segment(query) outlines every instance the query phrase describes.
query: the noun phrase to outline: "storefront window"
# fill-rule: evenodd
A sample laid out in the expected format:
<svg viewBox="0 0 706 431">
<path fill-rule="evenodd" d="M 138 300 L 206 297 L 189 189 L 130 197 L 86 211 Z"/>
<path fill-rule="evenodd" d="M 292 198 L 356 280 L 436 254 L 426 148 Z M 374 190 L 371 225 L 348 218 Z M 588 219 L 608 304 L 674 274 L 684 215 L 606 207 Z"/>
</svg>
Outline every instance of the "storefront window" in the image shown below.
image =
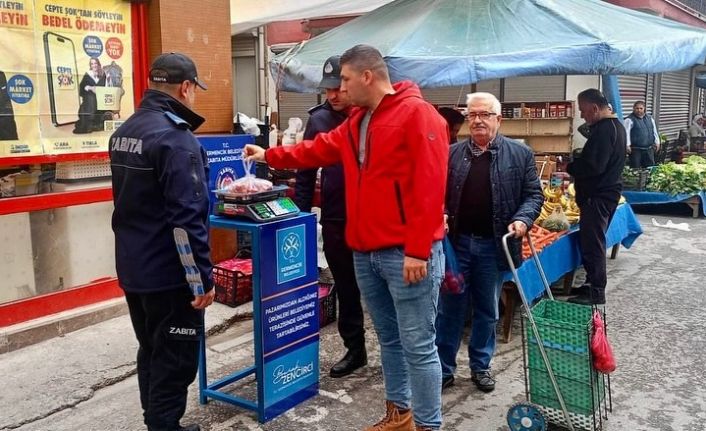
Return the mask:
<svg viewBox="0 0 706 431">
<path fill-rule="evenodd" d="M 0 153 L 0 240 L 3 244 L 0 253 L 0 303 L 89 284 L 99 279 L 115 277 L 113 236 L 109 221 L 112 208 L 107 154 L 109 137 L 120 124 L 134 112 L 133 81 L 131 3 L 120 0 L 17 0 L 0 3 Z"/>
</svg>

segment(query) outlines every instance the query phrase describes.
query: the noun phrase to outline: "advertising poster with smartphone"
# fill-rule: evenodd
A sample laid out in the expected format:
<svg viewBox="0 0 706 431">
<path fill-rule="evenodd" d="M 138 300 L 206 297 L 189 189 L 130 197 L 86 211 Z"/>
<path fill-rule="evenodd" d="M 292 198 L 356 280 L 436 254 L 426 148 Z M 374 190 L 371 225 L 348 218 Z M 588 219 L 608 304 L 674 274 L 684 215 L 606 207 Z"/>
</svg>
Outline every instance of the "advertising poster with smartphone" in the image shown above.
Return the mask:
<svg viewBox="0 0 706 431">
<path fill-rule="evenodd" d="M 0 2 L 0 82 L 0 156 L 75 153 L 106 151 L 109 136 L 119 124 L 133 113 L 131 24 L 130 3 L 120 0 L 17 0 Z"/>
</svg>

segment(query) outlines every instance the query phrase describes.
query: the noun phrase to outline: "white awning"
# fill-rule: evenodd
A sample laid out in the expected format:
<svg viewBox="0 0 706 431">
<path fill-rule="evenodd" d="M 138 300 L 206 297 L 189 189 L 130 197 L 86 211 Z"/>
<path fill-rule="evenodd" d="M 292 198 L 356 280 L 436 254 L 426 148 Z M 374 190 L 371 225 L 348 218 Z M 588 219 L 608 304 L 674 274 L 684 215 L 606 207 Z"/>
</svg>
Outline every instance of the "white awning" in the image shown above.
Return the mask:
<svg viewBox="0 0 706 431">
<path fill-rule="evenodd" d="M 230 4 L 231 24 L 231 34 L 237 34 L 271 22 L 347 15 L 360 14 L 373 10 L 393 0 L 310 0 L 302 1 L 280 0 L 231 0 Z"/>
</svg>

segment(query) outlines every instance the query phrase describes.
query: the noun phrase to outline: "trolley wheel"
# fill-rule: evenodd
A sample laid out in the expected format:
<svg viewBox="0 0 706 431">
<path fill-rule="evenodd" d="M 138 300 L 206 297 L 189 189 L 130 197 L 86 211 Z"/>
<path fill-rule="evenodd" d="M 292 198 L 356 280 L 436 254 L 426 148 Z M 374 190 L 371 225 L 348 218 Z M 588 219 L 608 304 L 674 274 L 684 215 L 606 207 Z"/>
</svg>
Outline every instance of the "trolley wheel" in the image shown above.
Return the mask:
<svg viewBox="0 0 706 431">
<path fill-rule="evenodd" d="M 526 430 L 531 431 L 546 431 L 547 427 L 547 421 L 538 406 L 528 403 L 517 403 L 510 407 L 507 414 L 507 420 L 510 430 L 515 431 L 522 431 Z"/>
</svg>

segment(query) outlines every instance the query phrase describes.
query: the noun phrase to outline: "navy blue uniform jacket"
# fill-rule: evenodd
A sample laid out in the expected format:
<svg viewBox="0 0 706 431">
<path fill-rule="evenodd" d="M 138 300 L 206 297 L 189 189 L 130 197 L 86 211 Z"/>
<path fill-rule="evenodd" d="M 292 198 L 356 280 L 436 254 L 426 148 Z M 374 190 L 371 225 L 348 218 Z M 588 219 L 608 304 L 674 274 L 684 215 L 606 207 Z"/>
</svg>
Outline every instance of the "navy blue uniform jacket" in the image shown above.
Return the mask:
<svg viewBox="0 0 706 431">
<path fill-rule="evenodd" d="M 204 119 L 167 94 L 148 89 L 138 109 L 110 138 L 109 145 L 115 208 L 112 219 L 112 227 L 115 234 L 116 267 L 120 286 L 128 293 L 147 293 L 189 287 L 194 294 L 202 294 L 212 289 L 211 273 L 212 267 L 209 256 L 208 229 L 209 197 L 207 188 L 208 168 L 206 154 L 192 132 L 203 123 Z"/>
<path fill-rule="evenodd" d="M 346 216 L 345 195 L 345 184 L 342 164 L 339 163 L 331 166 L 323 167 L 321 175 L 321 222 L 328 222 L 333 221 L 340 222 L 345 221 Z M 347 116 L 344 112 L 335 111 L 327 101 L 310 109 L 310 116 L 305 129 L 304 140 L 312 140 L 320 133 L 330 132 L 346 120 Z M 318 168 L 300 170 L 296 176 L 295 195 L 294 200 L 299 209 L 310 213 L 312 205 Z"/>
</svg>

